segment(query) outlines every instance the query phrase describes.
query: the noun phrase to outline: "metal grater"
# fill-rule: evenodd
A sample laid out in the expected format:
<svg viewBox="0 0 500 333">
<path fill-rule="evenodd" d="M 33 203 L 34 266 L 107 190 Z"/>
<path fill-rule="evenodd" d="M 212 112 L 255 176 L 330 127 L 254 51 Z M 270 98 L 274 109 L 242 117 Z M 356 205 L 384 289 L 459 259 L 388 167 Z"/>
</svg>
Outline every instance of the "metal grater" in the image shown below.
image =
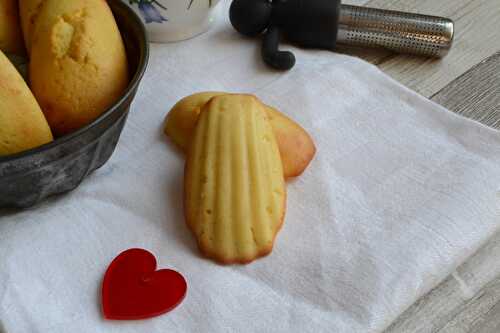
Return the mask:
<svg viewBox="0 0 500 333">
<path fill-rule="evenodd" d="M 379 9 L 347 5 L 340 5 L 337 43 L 351 46 L 384 48 L 395 52 L 421 55 L 441 58 L 446 55 L 451 47 L 453 41 L 454 29 L 453 21 L 446 18 Z"/>
</svg>

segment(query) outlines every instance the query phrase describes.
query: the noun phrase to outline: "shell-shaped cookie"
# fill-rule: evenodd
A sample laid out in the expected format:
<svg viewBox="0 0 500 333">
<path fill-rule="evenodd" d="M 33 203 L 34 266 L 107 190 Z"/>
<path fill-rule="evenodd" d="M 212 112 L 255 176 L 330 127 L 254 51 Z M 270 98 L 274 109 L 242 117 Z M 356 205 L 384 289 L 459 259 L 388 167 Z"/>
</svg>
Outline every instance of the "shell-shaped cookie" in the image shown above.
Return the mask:
<svg viewBox="0 0 500 333">
<path fill-rule="evenodd" d="M 246 263 L 271 252 L 275 238 L 282 224 L 285 212 L 286 192 L 282 163 L 275 137 L 263 106 L 255 97 L 247 95 L 224 95 L 213 98 L 203 107 L 188 154 L 185 172 L 185 212 L 187 224 L 195 235 L 201 250 L 205 255 L 223 263 Z"/>
</svg>

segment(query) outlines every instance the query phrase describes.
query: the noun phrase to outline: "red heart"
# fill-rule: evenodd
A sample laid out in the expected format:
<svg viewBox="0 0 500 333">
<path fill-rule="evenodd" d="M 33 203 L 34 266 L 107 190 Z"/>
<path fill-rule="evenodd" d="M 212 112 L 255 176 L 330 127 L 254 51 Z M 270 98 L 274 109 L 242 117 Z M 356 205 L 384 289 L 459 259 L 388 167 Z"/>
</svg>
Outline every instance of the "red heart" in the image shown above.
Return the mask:
<svg viewBox="0 0 500 333">
<path fill-rule="evenodd" d="M 155 257 L 148 251 L 141 249 L 130 249 L 123 252 L 114 259 L 105 273 L 102 289 L 102 303 L 104 316 L 108 319 L 126 320 L 143 319 L 160 315 L 173 309 L 184 300 L 188 284 L 180 273 L 168 269 L 156 270 L 157 263 Z"/>
</svg>

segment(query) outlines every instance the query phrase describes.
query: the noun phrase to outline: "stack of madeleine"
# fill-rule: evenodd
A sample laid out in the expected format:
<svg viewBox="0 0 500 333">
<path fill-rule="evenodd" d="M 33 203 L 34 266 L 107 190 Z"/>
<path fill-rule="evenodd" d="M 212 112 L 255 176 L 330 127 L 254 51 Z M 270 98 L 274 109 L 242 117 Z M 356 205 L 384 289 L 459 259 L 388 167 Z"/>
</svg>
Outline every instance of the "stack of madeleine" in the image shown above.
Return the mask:
<svg viewBox="0 0 500 333">
<path fill-rule="evenodd" d="M 0 156 L 13 154 L 45 144 L 60 136 L 73 132 L 92 122 L 117 101 L 126 88 L 129 81 L 128 65 L 123 41 L 112 13 L 106 1 L 98 0 L 1 0 L 0 5 Z M 26 54 L 29 59 L 29 86 L 2 52 L 20 55 Z"/>
</svg>

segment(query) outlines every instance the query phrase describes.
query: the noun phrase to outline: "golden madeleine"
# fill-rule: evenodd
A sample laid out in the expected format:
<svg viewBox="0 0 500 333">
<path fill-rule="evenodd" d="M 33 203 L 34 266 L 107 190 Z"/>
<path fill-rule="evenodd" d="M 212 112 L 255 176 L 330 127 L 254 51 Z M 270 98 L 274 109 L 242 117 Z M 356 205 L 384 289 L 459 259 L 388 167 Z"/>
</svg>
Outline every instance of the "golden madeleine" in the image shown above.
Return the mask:
<svg viewBox="0 0 500 333">
<path fill-rule="evenodd" d="M 297 123 L 274 108 L 267 106 L 266 109 L 269 120 L 272 126 L 281 155 L 285 177 L 288 178 L 296 177 L 302 174 L 313 158 L 316 152 L 316 147 L 311 137 L 306 130 Z"/>
<path fill-rule="evenodd" d="M 198 118 L 201 109 L 212 97 L 227 94 L 220 92 L 201 92 L 185 97 L 176 103 L 169 112 L 166 119 L 164 131 L 166 135 L 170 137 L 174 143 L 180 147 L 185 153 L 189 146 Z"/>
<path fill-rule="evenodd" d="M 299 176 L 307 167 L 315 154 L 316 150 L 313 140 L 307 132 L 302 127 L 279 111 L 269 106 L 264 106 L 269 117 L 279 148 L 283 164 L 284 174 L 286 178 Z M 202 106 L 206 103 L 213 97 L 228 94 L 221 92 L 201 92 L 186 97 L 177 102 L 167 115 L 165 130 L 166 135 L 170 137 L 175 144 L 179 146 L 182 150 L 186 151 L 189 144 Z"/>
<path fill-rule="evenodd" d="M 78 129 L 92 122 L 118 100 L 128 85 L 128 68 L 124 44 L 112 13 L 106 1 L 98 0 L 75 0 L 69 1 L 45 0 L 36 20 L 31 39 L 31 51 L 30 74 L 31 87 L 55 135 L 63 135 Z"/>
<path fill-rule="evenodd" d="M 52 141 L 52 134 L 45 118 L 40 108 L 31 92 L 21 76 L 2 52 L 0 50 L 0 156 L 9 155 L 36 147 Z"/>
<path fill-rule="evenodd" d="M 204 106 L 194 131 L 194 135 L 187 156 L 185 172 L 185 195 L 184 199 L 186 222 L 196 237 L 200 249 L 205 255 L 222 263 L 246 263 L 271 252 L 275 238 L 284 220 L 286 200 L 286 191 L 280 155 L 270 122 L 263 106 L 256 98 L 248 95 L 221 95 L 213 98 Z"/>
</svg>

